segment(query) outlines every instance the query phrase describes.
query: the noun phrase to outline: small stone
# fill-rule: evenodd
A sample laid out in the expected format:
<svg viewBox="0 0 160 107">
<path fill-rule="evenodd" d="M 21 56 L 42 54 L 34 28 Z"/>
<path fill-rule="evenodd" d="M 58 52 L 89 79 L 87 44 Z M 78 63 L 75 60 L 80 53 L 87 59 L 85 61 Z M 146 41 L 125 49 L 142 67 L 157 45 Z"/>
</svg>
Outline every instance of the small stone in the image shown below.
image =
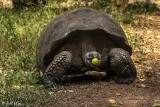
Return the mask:
<svg viewBox="0 0 160 107">
<path fill-rule="evenodd" d="M 147 88 L 149 87 L 144 84 L 141 84 L 137 86 L 140 88 Z"/>
<path fill-rule="evenodd" d="M 147 86 L 143 84 L 139 85 L 143 88 L 145 88 Z"/>
</svg>

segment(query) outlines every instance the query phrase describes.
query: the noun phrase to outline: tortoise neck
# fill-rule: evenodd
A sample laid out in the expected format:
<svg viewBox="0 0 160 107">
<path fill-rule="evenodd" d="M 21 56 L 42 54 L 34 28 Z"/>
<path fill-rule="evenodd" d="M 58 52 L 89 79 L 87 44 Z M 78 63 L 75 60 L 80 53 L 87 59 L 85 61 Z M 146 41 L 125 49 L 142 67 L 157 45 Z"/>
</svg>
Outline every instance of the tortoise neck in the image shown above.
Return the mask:
<svg viewBox="0 0 160 107">
<path fill-rule="evenodd" d="M 96 51 L 96 46 L 95 48 L 94 42 L 91 37 L 91 35 L 87 35 L 85 36 L 86 35 L 82 36 L 82 46 L 81 44 L 82 48 L 82 52 L 83 58 L 84 59 L 86 54 L 90 52 Z"/>
</svg>

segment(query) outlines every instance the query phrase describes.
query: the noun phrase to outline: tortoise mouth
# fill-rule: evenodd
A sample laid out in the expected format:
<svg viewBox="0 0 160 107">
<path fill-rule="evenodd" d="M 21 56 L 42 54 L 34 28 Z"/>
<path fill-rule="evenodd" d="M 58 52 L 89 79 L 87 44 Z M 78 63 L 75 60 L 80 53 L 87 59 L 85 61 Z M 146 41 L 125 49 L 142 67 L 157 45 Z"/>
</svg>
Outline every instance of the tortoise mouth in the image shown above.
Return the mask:
<svg viewBox="0 0 160 107">
<path fill-rule="evenodd" d="M 85 56 L 85 64 L 89 67 L 98 67 L 100 65 L 101 61 L 101 56 L 98 52 L 94 51 L 92 52 L 88 52 Z"/>
</svg>

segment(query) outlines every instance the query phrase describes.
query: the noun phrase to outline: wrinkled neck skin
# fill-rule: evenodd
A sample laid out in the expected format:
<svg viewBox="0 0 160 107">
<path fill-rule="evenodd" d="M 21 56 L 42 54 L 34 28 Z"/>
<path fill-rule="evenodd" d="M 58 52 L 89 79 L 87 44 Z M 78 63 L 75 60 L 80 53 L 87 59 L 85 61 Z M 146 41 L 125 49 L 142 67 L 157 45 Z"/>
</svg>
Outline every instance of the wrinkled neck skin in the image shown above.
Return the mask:
<svg viewBox="0 0 160 107">
<path fill-rule="evenodd" d="M 93 67 L 93 70 L 96 70 L 97 67 L 89 66 L 88 65 L 86 62 L 86 54 L 90 52 L 96 51 L 95 43 L 94 42 L 91 37 L 91 35 L 86 35 L 88 36 L 81 36 L 83 37 L 82 40 L 82 52 L 83 60 L 87 68 L 89 68 L 91 70 Z"/>
<path fill-rule="evenodd" d="M 87 35 L 88 36 L 83 36 L 82 41 L 82 50 L 83 60 L 85 60 L 85 55 L 89 52 L 97 51 L 96 50 L 96 48 L 90 35 L 89 36 Z"/>
</svg>

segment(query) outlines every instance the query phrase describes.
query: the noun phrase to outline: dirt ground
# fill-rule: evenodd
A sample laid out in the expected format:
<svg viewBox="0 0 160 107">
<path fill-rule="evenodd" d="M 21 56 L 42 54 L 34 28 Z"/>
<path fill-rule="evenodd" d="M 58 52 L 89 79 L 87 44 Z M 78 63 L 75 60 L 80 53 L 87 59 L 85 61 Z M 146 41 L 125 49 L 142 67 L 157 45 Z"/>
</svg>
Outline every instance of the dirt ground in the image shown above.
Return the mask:
<svg viewBox="0 0 160 107">
<path fill-rule="evenodd" d="M 52 90 L 50 94 L 54 96 L 49 100 L 49 101 L 41 103 L 36 103 L 35 102 L 34 107 L 160 107 L 160 79 L 157 77 L 150 78 L 144 81 L 143 82 L 137 79 L 133 84 L 127 85 L 117 84 L 112 81 L 112 80 L 108 79 L 103 75 L 96 75 L 96 76 L 92 74 L 93 75 L 86 75 L 74 77 L 70 78 L 70 80 L 68 84 L 58 87 Z"/>
<path fill-rule="evenodd" d="M 130 32 L 131 36 L 138 36 L 138 40 L 140 48 L 133 47 L 133 55 L 132 57 L 136 66 L 138 72 L 138 76 L 135 82 L 129 85 L 122 85 L 114 83 L 112 80 L 108 79 L 102 74 L 77 76 L 69 79 L 68 78 L 69 82 L 64 83 L 68 83 L 59 87 L 53 89 L 49 94 L 53 97 L 49 101 L 45 102 L 38 102 L 34 103 L 34 107 L 160 107 L 160 15 L 148 15 L 144 16 L 138 16 L 138 22 L 133 25 L 127 25 L 127 31 Z M 148 78 L 144 77 L 148 76 Z"/>
</svg>

